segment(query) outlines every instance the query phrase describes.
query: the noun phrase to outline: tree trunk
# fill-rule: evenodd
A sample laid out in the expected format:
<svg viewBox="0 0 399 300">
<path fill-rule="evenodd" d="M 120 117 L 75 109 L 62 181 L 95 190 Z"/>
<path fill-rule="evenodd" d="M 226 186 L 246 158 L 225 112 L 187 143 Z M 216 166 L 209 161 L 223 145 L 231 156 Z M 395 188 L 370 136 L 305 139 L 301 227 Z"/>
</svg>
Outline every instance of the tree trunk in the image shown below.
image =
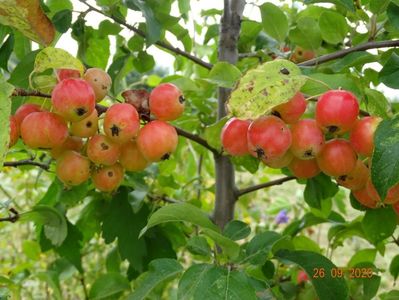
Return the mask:
<svg viewBox="0 0 399 300">
<path fill-rule="evenodd" d="M 216 182 L 216 197 L 214 215 L 214 219 L 217 225 L 222 228 L 231 220 L 234 218 L 234 208 L 236 200 L 234 168 L 229 158 L 225 156 L 215 156 Z M 241 24 L 241 20 L 245 4 L 245 0 L 224 0 L 224 11 L 221 23 L 219 45 L 219 61 L 226 61 L 232 64 L 237 63 L 238 55 L 237 44 L 239 36 Z M 225 104 L 230 94 L 231 90 L 226 88 L 219 88 L 218 105 L 218 120 L 227 115 Z"/>
</svg>

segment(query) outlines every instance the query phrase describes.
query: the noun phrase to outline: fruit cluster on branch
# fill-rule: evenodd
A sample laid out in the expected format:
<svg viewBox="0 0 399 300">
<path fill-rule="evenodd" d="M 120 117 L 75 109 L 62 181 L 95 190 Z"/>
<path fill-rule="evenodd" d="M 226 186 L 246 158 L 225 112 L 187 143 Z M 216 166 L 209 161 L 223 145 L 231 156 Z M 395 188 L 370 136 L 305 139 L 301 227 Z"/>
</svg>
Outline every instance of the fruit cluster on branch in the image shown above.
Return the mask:
<svg viewBox="0 0 399 300">
<path fill-rule="evenodd" d="M 98 104 L 107 94 L 112 82 L 108 74 L 101 69 L 92 68 L 87 70 L 81 79 L 79 71 L 63 69 L 57 71 L 58 82 L 51 94 L 51 110 L 49 111 L 36 104 L 28 103 L 19 107 L 14 115 L 10 117 L 10 138 L 9 147 L 15 146 L 20 137 L 28 148 L 47 150 L 56 162 L 56 175 L 67 186 L 79 185 L 91 178 L 96 188 L 101 191 L 110 192 L 116 189 L 122 182 L 125 171 L 142 171 L 151 163 L 166 159 L 175 151 L 178 141 L 177 130 L 167 122 L 177 119 L 184 111 L 184 98 L 181 92 L 175 85 L 168 83 L 159 85 L 149 93 L 143 90 L 126 92 L 124 96 L 127 103 L 118 103 L 105 107 Z M 49 166 L 30 160 L 7 162 L 3 166 L 35 165 L 47 170 Z M 30 93 L 17 89 L 13 94 L 25 96 Z M 140 116 L 147 116 L 145 124 L 141 127 Z M 48 95 L 33 91 L 33 95 L 48 97 Z M 105 113 L 104 118 L 99 118 L 99 113 Z M 150 119 L 150 110 L 153 117 Z"/>
<path fill-rule="evenodd" d="M 343 90 L 330 90 L 319 97 L 315 109 L 314 118 L 301 118 L 308 104 L 302 94 L 298 92 L 294 97 L 287 102 L 274 107 L 269 115 L 265 115 L 253 120 L 242 120 L 234 117 L 226 123 L 222 131 L 221 136 L 224 151 L 233 156 L 240 156 L 249 154 L 261 160 L 267 167 L 279 169 L 287 167 L 294 177 L 286 177 L 278 180 L 272 184 L 268 183 L 258 185 L 239 191 L 238 196 L 263 188 L 297 178 L 302 179 L 309 179 L 316 176 L 321 172 L 335 179 L 338 184 L 351 190 L 356 200 L 366 207 L 374 208 L 382 204 L 391 204 L 399 202 L 399 185 L 393 187 L 389 190 L 386 198 L 381 200 L 371 180 L 370 173 L 371 156 L 374 149 L 374 133 L 381 119 L 374 116 L 367 116 L 359 119 L 360 111 L 358 101 L 351 92 Z"/>
</svg>

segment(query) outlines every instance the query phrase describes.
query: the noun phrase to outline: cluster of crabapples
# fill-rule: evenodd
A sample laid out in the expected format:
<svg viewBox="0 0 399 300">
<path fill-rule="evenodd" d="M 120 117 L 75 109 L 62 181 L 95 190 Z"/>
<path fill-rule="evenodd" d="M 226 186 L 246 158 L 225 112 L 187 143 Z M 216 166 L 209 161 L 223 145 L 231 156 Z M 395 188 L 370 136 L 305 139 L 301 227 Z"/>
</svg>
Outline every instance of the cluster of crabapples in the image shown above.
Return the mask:
<svg viewBox="0 0 399 300">
<path fill-rule="evenodd" d="M 161 84 L 148 93 L 143 90 L 139 90 L 139 94 L 134 100 L 127 103 L 117 103 L 107 108 L 104 117 L 100 117 L 96 108 L 96 103 L 102 100 L 107 94 L 112 82 L 108 74 L 99 68 L 92 68 L 87 70 L 82 79 L 77 71 L 65 69 L 58 71 L 58 82 L 51 94 L 51 111 L 47 111 L 35 104 L 25 104 L 19 107 L 14 115 L 10 117 L 10 140 L 9 147 L 13 146 L 20 137 L 25 145 L 32 149 L 49 150 L 52 158 L 56 160 L 56 176 L 68 187 L 79 185 L 90 179 L 99 191 L 110 192 L 116 189 L 122 182 L 125 171 L 142 171 L 151 163 L 166 159 L 175 151 L 178 141 L 178 136 L 174 127 L 166 121 L 176 120 L 184 111 L 184 99 L 181 92 L 175 85 L 168 83 Z M 153 119 L 142 126 L 140 116 L 142 111 L 151 112 Z"/>
<path fill-rule="evenodd" d="M 359 107 L 358 100 L 351 92 L 343 90 L 330 90 L 319 97 L 316 105 L 314 119 L 301 119 L 308 105 L 303 95 L 299 92 L 289 101 L 274 107 L 270 115 L 262 116 L 255 120 L 242 120 L 234 117 L 226 123 L 222 131 L 221 136 L 224 151 L 233 156 L 240 156 L 250 154 L 260 159 L 263 163 L 272 168 L 288 168 L 295 177 L 302 179 L 309 179 L 322 172 L 334 178 L 338 184 L 351 190 L 356 200 L 367 207 L 374 208 L 380 204 L 381 200 L 371 180 L 370 173 L 370 158 L 374 149 L 374 133 L 381 119 L 374 116 L 369 116 L 359 119 Z M 399 184 L 389 190 L 383 204 L 393 204 L 399 201 Z"/>
</svg>

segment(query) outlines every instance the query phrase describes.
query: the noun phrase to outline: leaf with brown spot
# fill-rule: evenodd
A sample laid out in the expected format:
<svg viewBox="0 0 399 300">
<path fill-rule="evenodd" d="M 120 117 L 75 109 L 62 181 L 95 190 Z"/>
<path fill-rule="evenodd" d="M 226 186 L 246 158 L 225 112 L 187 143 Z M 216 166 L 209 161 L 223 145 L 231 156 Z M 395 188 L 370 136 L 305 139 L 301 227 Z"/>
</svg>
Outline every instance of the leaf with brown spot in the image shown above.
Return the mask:
<svg viewBox="0 0 399 300">
<path fill-rule="evenodd" d="M 55 36 L 55 30 L 54 26 L 45 14 L 40 6 L 39 0 L 2 0 L 0 3 L 0 23 L 14 27 L 30 39 L 40 44 L 45 45 L 51 44 Z"/>
<path fill-rule="evenodd" d="M 273 107 L 282 103 L 286 102 L 295 95 L 306 81 L 306 77 L 302 75 L 300 69 L 292 62 L 285 60 L 275 60 L 263 64 L 247 72 L 240 80 L 232 92 L 229 100 L 227 104 L 229 110 L 231 114 L 239 118 L 246 119 L 254 119 L 262 115 L 269 113 Z"/>
</svg>

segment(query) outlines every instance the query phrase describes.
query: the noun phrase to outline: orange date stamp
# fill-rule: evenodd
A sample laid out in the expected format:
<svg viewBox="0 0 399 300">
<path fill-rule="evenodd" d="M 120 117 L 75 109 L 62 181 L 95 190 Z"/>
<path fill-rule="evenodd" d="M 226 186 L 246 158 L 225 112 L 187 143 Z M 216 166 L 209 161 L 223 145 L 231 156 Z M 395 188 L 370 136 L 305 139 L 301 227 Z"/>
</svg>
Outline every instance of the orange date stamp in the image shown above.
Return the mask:
<svg viewBox="0 0 399 300">
<path fill-rule="evenodd" d="M 313 271 L 312 278 L 317 279 L 321 279 L 326 277 L 335 278 L 341 278 L 347 276 L 351 279 L 368 278 L 372 278 L 373 276 L 373 269 L 371 268 L 332 268 L 328 270 L 324 268 L 313 268 Z"/>
</svg>

